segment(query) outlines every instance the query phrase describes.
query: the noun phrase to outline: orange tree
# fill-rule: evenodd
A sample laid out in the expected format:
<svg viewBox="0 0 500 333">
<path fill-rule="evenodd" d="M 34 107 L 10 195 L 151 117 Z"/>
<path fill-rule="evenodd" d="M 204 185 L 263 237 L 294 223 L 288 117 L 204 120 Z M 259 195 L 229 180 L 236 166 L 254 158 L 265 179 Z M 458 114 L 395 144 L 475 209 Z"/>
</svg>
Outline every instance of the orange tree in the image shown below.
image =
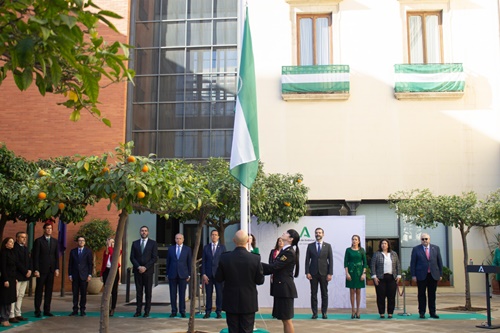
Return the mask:
<svg viewBox="0 0 500 333">
<path fill-rule="evenodd" d="M 469 273 L 467 272 L 468 258 L 469 259 L 467 237 L 473 227 L 495 226 L 500 224 L 500 189 L 491 193 L 483 200 L 479 200 L 476 192 L 466 192 L 461 195 L 433 195 L 429 189 L 416 189 L 408 191 L 401 191 L 394 193 L 389 196 L 390 207 L 408 223 L 423 227 L 435 227 L 439 222 L 447 227 L 452 227 L 456 228 L 460 231 L 463 250 L 463 265 L 465 277 L 465 303 L 464 310 L 469 311 L 472 309 L 470 289 Z"/>
<path fill-rule="evenodd" d="M 33 179 L 33 183 L 26 186 L 26 190 L 33 194 L 42 192 L 46 193 L 46 199 L 38 199 L 43 211 L 54 213 L 59 203 L 87 202 L 91 204 L 101 200 L 108 200 L 108 209 L 116 208 L 119 212 L 119 216 L 116 234 L 115 251 L 120 251 L 122 247 L 122 241 L 129 214 L 133 212 L 139 213 L 147 211 L 167 217 L 171 214 L 186 214 L 200 209 L 215 200 L 213 196 L 206 188 L 204 178 L 198 174 L 193 166 L 178 160 L 156 161 L 149 157 L 132 156 L 130 153 L 133 147 L 133 143 L 129 142 L 118 147 L 115 154 L 116 162 L 110 163 L 111 154 L 105 154 L 101 156 L 76 156 L 68 160 L 65 166 L 46 171 L 43 177 L 37 177 Z M 101 303 L 101 309 L 100 332 L 107 332 L 109 324 L 109 299 L 114 279 L 118 268 L 118 256 L 113 259 L 109 277 L 105 285 Z M 70 193 L 76 189 L 75 193 Z"/>
</svg>

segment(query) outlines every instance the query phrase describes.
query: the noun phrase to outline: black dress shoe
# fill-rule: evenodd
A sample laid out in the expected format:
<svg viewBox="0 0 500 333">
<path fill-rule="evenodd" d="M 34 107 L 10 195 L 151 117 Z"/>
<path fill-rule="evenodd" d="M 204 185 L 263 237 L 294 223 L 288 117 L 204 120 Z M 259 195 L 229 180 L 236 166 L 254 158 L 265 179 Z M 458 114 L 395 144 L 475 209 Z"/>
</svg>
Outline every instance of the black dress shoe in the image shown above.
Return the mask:
<svg viewBox="0 0 500 333">
<path fill-rule="evenodd" d="M 424 319 L 425 319 L 425 314 L 424 313 L 420 313 L 419 318 Z"/>
<path fill-rule="evenodd" d="M 149 313 L 144 313 L 143 317 L 145 318 L 149 318 L 150 317 Z"/>
<path fill-rule="evenodd" d="M 43 316 L 49 317 L 53 317 L 54 315 L 52 313 L 48 312 L 45 312 L 44 311 Z"/>
<path fill-rule="evenodd" d="M 37 318 L 41 318 L 42 316 L 40 312 L 35 312 L 34 316 Z"/>
<path fill-rule="evenodd" d="M 109 316 L 111 317 L 115 316 L 114 315 L 115 310 L 113 309 L 112 308 L 109 312 Z"/>
<path fill-rule="evenodd" d="M 217 313 L 216 318 L 218 319 L 222 319 L 222 317 L 221 313 Z"/>
<path fill-rule="evenodd" d="M 28 321 L 29 319 L 22 316 L 19 316 L 15 317 L 18 321 Z"/>
<path fill-rule="evenodd" d="M 203 317 L 203 319 L 207 319 L 210 318 L 210 313 L 206 313 Z"/>
<path fill-rule="evenodd" d="M 85 317 L 86 316 L 86 312 L 85 311 L 81 311 L 80 316 Z"/>
<path fill-rule="evenodd" d="M 181 313 L 181 317 L 184 318 L 186 318 L 186 314 L 185 313 Z"/>
<path fill-rule="evenodd" d="M 434 313 L 435 314 L 430 314 L 430 317 L 435 319 L 439 319 L 439 316 L 438 315 Z"/>
<path fill-rule="evenodd" d="M 176 313 L 171 313 L 169 317 L 172 318 L 176 317 Z"/>
<path fill-rule="evenodd" d="M 141 313 L 139 312 L 135 312 L 137 313 L 134 313 L 133 317 L 140 317 L 141 315 Z"/>
<path fill-rule="evenodd" d="M 74 316 L 78 315 L 78 312 L 77 311 L 73 311 L 73 312 L 68 315 L 70 316 Z"/>
<path fill-rule="evenodd" d="M 322 319 L 328 319 L 327 315 L 326 314 L 322 314 Z"/>
<path fill-rule="evenodd" d="M 313 314 L 311 318 L 312 319 L 317 319 L 318 318 L 317 314 Z"/>
<path fill-rule="evenodd" d="M 19 323 L 19 319 L 18 321 L 16 318 L 9 318 L 9 323 Z"/>
</svg>

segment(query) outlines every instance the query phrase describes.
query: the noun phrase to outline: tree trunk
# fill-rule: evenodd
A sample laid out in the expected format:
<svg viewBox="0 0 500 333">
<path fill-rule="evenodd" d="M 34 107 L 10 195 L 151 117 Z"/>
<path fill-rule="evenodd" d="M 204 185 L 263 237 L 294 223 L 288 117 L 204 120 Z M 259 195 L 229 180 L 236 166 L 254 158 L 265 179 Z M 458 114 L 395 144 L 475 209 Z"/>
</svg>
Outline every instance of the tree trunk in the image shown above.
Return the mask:
<svg viewBox="0 0 500 333">
<path fill-rule="evenodd" d="M 119 220 L 116 233 L 115 240 L 114 254 L 116 253 L 119 255 L 113 255 L 112 260 L 112 264 L 106 282 L 102 296 L 100 308 L 100 324 L 99 333 L 108 333 L 109 319 L 109 315 L 110 297 L 113 286 L 117 272 L 120 255 L 122 247 L 122 242 L 127 221 L 128 217 L 126 210 L 122 210 L 119 216 Z"/>
<path fill-rule="evenodd" d="M 465 231 L 461 226 L 460 231 L 462 239 L 463 251 L 464 255 L 463 262 L 465 278 L 465 310 L 469 312 L 472 308 L 471 299 L 470 286 L 469 273 L 467 272 L 468 258 L 469 258 L 468 253 L 468 247 L 466 238 L 467 238 L 468 231 Z"/>
<path fill-rule="evenodd" d="M 190 315 L 188 323 L 188 333 L 195 333 L 195 311 L 196 302 L 195 302 L 198 285 L 196 270 L 197 256 L 198 250 L 200 246 L 201 240 L 202 231 L 205 224 L 205 216 L 199 222 L 196 233 L 195 245 L 193 251 L 191 274 L 194 278 L 189 285 L 191 298 L 190 303 Z"/>
</svg>

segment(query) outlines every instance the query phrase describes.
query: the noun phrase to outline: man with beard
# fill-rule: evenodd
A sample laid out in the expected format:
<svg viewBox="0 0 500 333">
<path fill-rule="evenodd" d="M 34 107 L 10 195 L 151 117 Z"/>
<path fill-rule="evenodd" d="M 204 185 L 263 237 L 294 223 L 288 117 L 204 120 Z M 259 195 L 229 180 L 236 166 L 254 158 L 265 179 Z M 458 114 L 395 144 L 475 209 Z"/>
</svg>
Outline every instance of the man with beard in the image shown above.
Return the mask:
<svg viewBox="0 0 500 333">
<path fill-rule="evenodd" d="M 322 303 L 321 304 L 322 318 L 327 320 L 328 298 L 328 282 L 332 280 L 333 270 L 333 257 L 332 248 L 330 244 L 323 241 L 324 231 L 322 228 L 315 228 L 315 234 L 316 242 L 310 243 L 307 248 L 305 264 L 306 276 L 309 281 L 310 279 L 311 291 L 311 299 L 312 319 L 318 319 L 318 302 L 317 298 L 318 288 L 318 283 L 320 286 Z"/>
</svg>

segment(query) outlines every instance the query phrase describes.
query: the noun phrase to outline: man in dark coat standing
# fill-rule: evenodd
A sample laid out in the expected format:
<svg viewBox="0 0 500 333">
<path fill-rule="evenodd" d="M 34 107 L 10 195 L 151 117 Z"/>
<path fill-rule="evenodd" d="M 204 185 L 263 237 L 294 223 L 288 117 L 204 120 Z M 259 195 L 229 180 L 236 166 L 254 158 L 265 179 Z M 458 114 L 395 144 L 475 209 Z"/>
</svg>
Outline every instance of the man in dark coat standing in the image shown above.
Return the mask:
<svg viewBox="0 0 500 333">
<path fill-rule="evenodd" d="M 73 310 L 70 316 L 78 315 L 78 304 L 80 307 L 80 316 L 86 316 L 86 303 L 87 287 L 92 277 L 93 259 L 92 251 L 85 247 L 85 238 L 82 236 L 78 236 L 77 240 L 78 244 L 77 248 L 72 249 L 70 253 L 68 269 L 70 281 L 72 281 L 73 305 Z"/>
<path fill-rule="evenodd" d="M 262 285 L 264 281 L 263 269 L 259 255 L 248 252 L 247 248 L 248 233 L 242 230 L 238 230 L 234 236 L 233 241 L 237 246 L 233 251 L 224 253 L 221 256 L 215 278 L 217 282 L 224 282 L 223 299 L 222 308 L 226 313 L 226 319 L 229 333 L 249 333 L 253 331 L 255 319 L 255 314 L 258 310 L 258 300 L 257 285 Z"/>
<path fill-rule="evenodd" d="M 35 317 L 40 318 L 42 317 L 41 309 L 42 297 L 44 293 L 44 300 L 43 315 L 51 317 L 53 315 L 50 311 L 54 279 L 55 276 L 59 276 L 59 259 L 58 240 L 52 236 L 53 226 L 53 222 L 46 222 L 43 227 L 44 233 L 41 237 L 37 238 L 34 242 L 32 253 L 34 275 L 36 278 L 36 285 L 34 302 L 35 310 Z"/>
<path fill-rule="evenodd" d="M 148 238 L 149 230 L 147 226 L 142 226 L 140 229 L 141 238 L 132 243 L 130 259 L 133 265 L 133 269 L 136 288 L 136 310 L 134 317 L 141 317 L 143 293 L 145 294 L 144 318 L 149 317 L 151 307 L 154 265 L 158 258 L 158 249 L 156 241 Z"/>
<path fill-rule="evenodd" d="M 442 279 L 443 271 L 443 264 L 440 249 L 437 245 L 430 244 L 430 236 L 426 233 L 421 234 L 421 245 L 418 245 L 413 248 L 411 256 L 410 268 L 413 282 L 417 282 L 418 292 L 418 307 L 420 318 L 425 318 L 426 306 L 426 290 L 427 292 L 427 298 L 430 317 L 437 319 L 440 317 L 436 314 L 436 297 L 437 283 Z"/>
<path fill-rule="evenodd" d="M 182 318 L 186 317 L 185 295 L 187 283 L 189 282 L 191 275 L 192 250 L 189 246 L 183 245 L 184 237 L 181 233 L 175 235 L 176 244 L 169 247 L 167 255 L 166 269 L 169 285 L 171 308 L 170 318 L 177 316 L 177 311 L 179 311 Z M 179 295 L 179 307 L 177 307 L 177 291 Z"/>
<path fill-rule="evenodd" d="M 222 308 L 222 297 L 223 283 L 215 282 L 215 275 L 220 259 L 220 255 L 226 251 L 226 246 L 219 243 L 219 234 L 217 230 L 211 230 L 211 242 L 205 245 L 202 254 L 202 280 L 205 285 L 206 291 L 206 312 L 204 318 L 209 318 L 212 310 L 212 298 L 214 285 L 216 292 L 216 316 L 218 319 L 222 318 L 221 314 Z"/>
<path fill-rule="evenodd" d="M 323 241 L 324 232 L 322 228 L 315 228 L 315 234 L 316 242 L 310 243 L 307 248 L 305 264 L 306 278 L 310 280 L 311 290 L 311 299 L 312 319 L 317 319 L 318 315 L 318 302 L 317 297 L 319 284 L 321 292 L 321 310 L 323 319 L 327 319 L 328 299 L 328 284 L 331 280 L 333 275 L 333 254 L 331 245 Z"/>
<path fill-rule="evenodd" d="M 15 303 L 12 303 L 9 322 L 16 323 L 28 320 L 28 319 L 22 316 L 22 304 L 26 289 L 28 285 L 32 272 L 32 264 L 26 244 L 27 236 L 26 232 L 21 231 L 16 233 L 16 241 L 14 245 L 14 251 L 16 259 L 16 278 L 17 282 L 16 291 L 17 298 Z"/>
</svg>

